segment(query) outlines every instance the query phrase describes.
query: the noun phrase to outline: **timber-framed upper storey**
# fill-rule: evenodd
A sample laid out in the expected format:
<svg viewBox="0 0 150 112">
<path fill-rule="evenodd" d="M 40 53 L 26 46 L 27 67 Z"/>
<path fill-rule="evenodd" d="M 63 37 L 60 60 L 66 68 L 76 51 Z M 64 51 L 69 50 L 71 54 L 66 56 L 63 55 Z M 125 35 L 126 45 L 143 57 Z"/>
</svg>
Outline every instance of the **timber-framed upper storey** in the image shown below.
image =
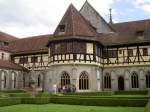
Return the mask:
<svg viewBox="0 0 150 112">
<path fill-rule="evenodd" d="M 86 64 L 95 65 L 101 67 L 114 67 L 133 66 L 150 65 L 150 20 L 144 20 L 128 22 L 120 23 L 107 23 L 99 13 L 86 1 L 80 11 L 79 11 L 71 4 L 62 18 L 55 31 L 54 34 L 48 35 L 41 35 L 22 39 L 14 38 L 14 40 L 9 42 L 7 41 L 3 41 L 8 43 L 7 47 L 1 47 L 1 49 L 5 51 L 10 52 L 11 60 L 12 61 L 30 70 L 30 69 L 39 70 L 48 69 L 49 66 L 63 64 Z"/>
</svg>

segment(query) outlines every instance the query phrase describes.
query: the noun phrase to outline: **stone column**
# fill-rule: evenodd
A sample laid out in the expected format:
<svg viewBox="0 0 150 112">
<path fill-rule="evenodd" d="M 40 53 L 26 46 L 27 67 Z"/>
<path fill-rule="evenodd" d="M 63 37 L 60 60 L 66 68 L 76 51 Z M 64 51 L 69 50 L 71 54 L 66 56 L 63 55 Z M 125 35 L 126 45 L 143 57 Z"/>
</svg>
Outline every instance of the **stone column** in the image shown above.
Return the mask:
<svg viewBox="0 0 150 112">
<path fill-rule="evenodd" d="M 53 81 L 53 71 L 52 70 L 48 70 L 45 74 L 44 85 L 44 91 L 47 91 L 52 92 L 53 90 L 52 91 L 53 87 L 52 89 Z"/>
<path fill-rule="evenodd" d="M 72 73 L 72 75 L 71 84 L 75 85 L 76 89 L 77 92 L 79 89 L 78 79 L 77 68 L 73 67 L 71 71 Z"/>
<path fill-rule="evenodd" d="M 102 70 L 98 69 L 97 68 L 96 74 L 97 72 L 97 91 L 101 91 L 102 90 L 101 86 L 102 87 L 101 83 L 102 81 Z"/>
<path fill-rule="evenodd" d="M 114 72 L 116 71 L 112 71 L 110 75 L 111 75 L 111 89 L 114 90 L 118 90 L 118 83 L 117 78 L 118 78 L 116 73 Z"/>
<path fill-rule="evenodd" d="M 144 90 L 146 87 L 145 79 L 144 70 L 139 70 L 139 76 L 138 74 L 139 78 L 139 88 L 140 90 Z"/>
<path fill-rule="evenodd" d="M 129 75 L 130 75 L 129 71 L 125 71 L 124 76 L 125 74 L 124 79 L 124 84 L 125 90 L 130 90 L 130 79 Z"/>
<path fill-rule="evenodd" d="M 12 89 L 12 72 L 13 71 L 9 70 L 7 72 L 7 82 L 6 80 L 7 84 L 5 85 L 7 85 L 7 89 L 10 89 L 8 90 Z"/>
</svg>

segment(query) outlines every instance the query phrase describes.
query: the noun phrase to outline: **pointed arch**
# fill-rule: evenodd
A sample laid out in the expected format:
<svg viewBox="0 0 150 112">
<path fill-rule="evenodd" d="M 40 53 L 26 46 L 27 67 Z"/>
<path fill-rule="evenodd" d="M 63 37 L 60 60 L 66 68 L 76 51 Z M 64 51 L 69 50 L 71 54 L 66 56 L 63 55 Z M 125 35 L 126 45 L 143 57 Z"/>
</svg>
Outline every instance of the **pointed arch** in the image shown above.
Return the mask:
<svg viewBox="0 0 150 112">
<path fill-rule="evenodd" d="M 37 82 L 37 86 L 38 88 L 41 87 L 41 75 L 38 75 Z"/>
<path fill-rule="evenodd" d="M 17 79 L 17 75 L 16 72 L 12 72 L 11 74 L 12 82 L 12 88 L 16 88 Z"/>
<path fill-rule="evenodd" d="M 1 77 L 1 89 L 3 89 L 7 88 L 7 72 L 3 70 L 1 72 L 0 70 L 1 75 L 0 73 Z"/>
<path fill-rule="evenodd" d="M 131 75 L 131 82 L 132 88 L 139 88 L 139 81 L 138 78 L 139 80 L 137 72 L 134 71 Z"/>
<path fill-rule="evenodd" d="M 68 85 L 70 85 L 70 77 L 68 73 L 64 71 L 63 73 L 62 71 L 61 78 L 61 87 Z"/>
<path fill-rule="evenodd" d="M 84 71 L 83 73 L 82 71 L 79 77 L 79 89 L 82 90 L 88 90 L 89 88 L 89 78 L 87 72 Z"/>
<path fill-rule="evenodd" d="M 147 71 L 146 76 L 146 88 L 150 88 L 150 71 Z"/>
<path fill-rule="evenodd" d="M 107 89 L 111 89 L 111 77 L 109 73 L 107 72 L 104 77 L 104 88 Z"/>
</svg>

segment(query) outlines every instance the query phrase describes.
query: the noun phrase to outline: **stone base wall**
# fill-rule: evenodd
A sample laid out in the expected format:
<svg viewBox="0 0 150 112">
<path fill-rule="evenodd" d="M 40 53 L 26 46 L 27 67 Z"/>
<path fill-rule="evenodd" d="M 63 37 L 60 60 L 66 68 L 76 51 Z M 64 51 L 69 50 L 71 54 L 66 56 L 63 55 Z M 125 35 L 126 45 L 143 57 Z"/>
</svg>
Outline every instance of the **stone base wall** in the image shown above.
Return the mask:
<svg viewBox="0 0 150 112">
<path fill-rule="evenodd" d="M 118 79 L 119 77 L 123 77 L 124 81 L 124 90 L 145 90 L 146 88 L 146 75 L 147 73 L 150 69 L 150 67 L 148 66 L 138 67 L 134 66 L 136 67 L 123 67 L 109 68 L 105 68 L 103 72 L 103 76 L 107 73 L 109 73 L 111 76 L 111 90 L 119 90 L 118 88 L 119 84 L 118 83 Z M 134 72 L 136 72 L 138 76 L 138 78 L 139 88 L 132 88 L 131 83 L 131 77 Z"/>
<path fill-rule="evenodd" d="M 70 78 L 70 83 L 76 86 L 76 91 L 96 91 L 101 89 L 101 84 L 100 84 L 102 69 L 98 68 L 97 66 L 85 65 L 59 65 L 55 66 L 51 66 L 49 70 L 47 70 L 45 84 L 45 90 L 48 91 L 54 91 L 53 88 L 54 85 L 60 85 L 61 81 L 61 76 L 63 72 L 65 72 L 69 74 Z M 82 72 L 86 72 L 88 76 L 89 80 L 89 89 L 87 90 L 79 90 L 79 79 L 80 75 Z"/>
<path fill-rule="evenodd" d="M 21 72 L 23 71 L 9 70 L 1 69 L 0 72 L 0 90 L 5 90 L 22 89 L 29 88 L 30 84 L 29 85 L 30 80 L 34 80 L 36 88 L 39 90 L 42 90 L 52 92 L 54 91 L 54 85 L 58 86 L 61 82 L 61 76 L 65 71 L 70 77 L 70 84 L 71 84 L 75 85 L 77 93 L 78 92 L 97 91 L 109 90 L 113 90 L 114 91 L 119 90 L 119 77 L 122 77 L 123 79 L 123 83 L 124 89 L 122 90 L 146 90 L 146 74 L 150 71 L 150 67 L 149 66 L 145 66 L 137 67 L 138 66 L 132 67 L 118 67 L 112 68 L 114 67 L 105 68 L 101 68 L 97 66 L 93 65 L 53 65 L 48 69 L 41 71 L 30 71 L 29 73 Z M 83 90 L 79 89 L 79 78 L 81 74 L 81 73 L 85 72 L 87 74 L 89 81 L 89 89 L 87 90 Z M 136 72 L 138 76 L 138 80 L 139 86 L 138 88 L 133 88 L 131 82 L 131 77 L 134 72 Z M 104 88 L 104 77 L 107 73 L 110 74 L 111 78 L 111 88 L 109 89 Z M 15 80 L 16 86 L 14 89 L 14 82 L 12 73 L 16 78 Z M 4 89 L 4 76 L 6 76 L 6 86 Z"/>
</svg>

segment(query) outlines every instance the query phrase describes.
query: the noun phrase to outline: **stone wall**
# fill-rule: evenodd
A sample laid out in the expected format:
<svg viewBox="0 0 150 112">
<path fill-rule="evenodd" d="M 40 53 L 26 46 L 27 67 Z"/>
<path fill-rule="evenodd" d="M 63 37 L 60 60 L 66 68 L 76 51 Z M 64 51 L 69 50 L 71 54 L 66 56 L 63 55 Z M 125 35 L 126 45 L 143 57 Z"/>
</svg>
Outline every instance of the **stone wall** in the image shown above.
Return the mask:
<svg viewBox="0 0 150 112">
<path fill-rule="evenodd" d="M 111 90 L 118 90 L 118 79 L 120 76 L 124 78 L 124 90 L 145 90 L 146 88 L 146 74 L 150 69 L 150 67 L 148 66 L 143 66 L 139 67 L 135 66 L 136 67 L 132 66 L 134 67 L 123 67 L 105 68 L 103 72 L 103 76 L 104 75 L 107 73 L 109 73 L 111 76 Z M 139 88 L 132 88 L 131 83 L 131 75 L 134 73 L 132 72 L 136 72 L 138 75 Z"/>
<path fill-rule="evenodd" d="M 53 91 L 53 85 L 60 85 L 61 80 L 61 76 L 63 72 L 65 72 L 69 74 L 70 78 L 70 83 L 76 86 L 76 90 L 79 91 L 94 91 L 101 90 L 101 73 L 102 73 L 101 69 L 96 66 L 86 65 L 58 65 L 56 66 L 51 66 L 49 70 L 47 70 L 45 83 L 45 90 L 48 91 Z M 79 90 L 79 77 L 82 72 L 86 72 L 88 76 L 89 80 L 89 89 L 87 90 Z"/>
</svg>

